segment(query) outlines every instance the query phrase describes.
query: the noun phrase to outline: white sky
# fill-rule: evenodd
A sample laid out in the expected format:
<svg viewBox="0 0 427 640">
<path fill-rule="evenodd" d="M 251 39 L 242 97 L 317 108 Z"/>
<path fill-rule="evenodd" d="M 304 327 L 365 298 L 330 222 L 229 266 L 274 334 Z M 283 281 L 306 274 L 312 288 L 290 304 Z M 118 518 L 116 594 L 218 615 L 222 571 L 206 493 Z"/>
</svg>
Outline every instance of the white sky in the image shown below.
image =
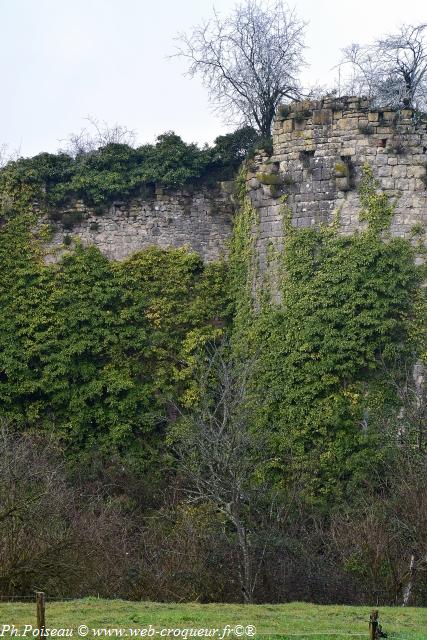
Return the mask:
<svg viewBox="0 0 427 640">
<path fill-rule="evenodd" d="M 86 125 L 85 116 L 94 116 L 111 124 L 119 123 L 137 131 L 139 143 L 154 141 L 155 136 L 172 129 L 188 142 L 212 142 L 216 136 L 230 130 L 210 108 L 207 93 L 198 80 L 184 77 L 185 61 L 166 58 L 174 52 L 174 37 L 178 31 L 188 31 L 193 25 L 210 16 L 213 5 L 225 16 L 236 2 L 231 0 L 0 0 L 0 72 L 2 95 L 0 103 L 0 143 L 7 143 L 11 149 L 19 148 L 22 155 L 33 155 L 43 150 L 56 151 L 68 134 L 78 131 Z M 427 22 L 427 3 L 423 0 L 298 0 L 290 3 L 302 19 L 309 22 L 307 29 L 307 59 L 311 66 L 302 75 L 305 82 L 332 83 L 336 72 L 330 70 L 339 60 L 341 48 L 353 42 L 366 42 L 383 33 L 393 32 L 400 23 Z"/>
</svg>

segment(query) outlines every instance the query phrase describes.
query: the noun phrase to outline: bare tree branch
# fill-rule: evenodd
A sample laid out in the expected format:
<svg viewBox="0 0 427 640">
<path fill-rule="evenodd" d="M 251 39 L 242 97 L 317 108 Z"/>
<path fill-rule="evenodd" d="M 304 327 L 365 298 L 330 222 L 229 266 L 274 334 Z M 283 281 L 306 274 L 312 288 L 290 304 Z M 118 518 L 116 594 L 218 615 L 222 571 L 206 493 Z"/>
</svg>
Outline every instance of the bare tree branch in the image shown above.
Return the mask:
<svg viewBox="0 0 427 640">
<path fill-rule="evenodd" d="M 187 481 L 186 492 L 188 501 L 195 503 L 214 505 L 215 509 L 222 514 L 234 530 L 240 555 L 239 572 L 241 589 L 245 602 L 251 602 L 267 547 L 274 530 L 274 525 L 283 520 L 287 503 L 277 499 L 276 493 L 255 479 L 261 465 L 259 456 L 260 438 L 251 431 L 251 412 L 248 399 L 249 378 L 252 374 L 250 361 L 243 364 L 231 362 L 225 346 L 213 348 L 201 378 L 201 400 L 197 409 L 188 415 L 184 416 L 178 425 L 174 448 Z"/>
<path fill-rule="evenodd" d="M 426 23 L 418 25 L 402 25 L 398 33 L 387 35 L 377 40 L 372 44 L 364 46 L 354 43 L 343 50 L 343 58 L 339 66 L 349 73 L 343 83 L 343 92 L 355 95 L 366 95 L 373 98 L 379 106 L 387 106 L 393 108 L 409 107 L 424 111 L 427 107 L 427 44 L 425 38 Z"/>
<path fill-rule="evenodd" d="M 262 5 L 255 0 L 247 0 L 242 4 L 238 5 L 230 16 L 222 19 L 215 10 L 211 20 L 195 27 L 191 34 L 180 34 L 177 39 L 181 43 L 176 55 L 187 59 L 189 63 L 188 73 L 191 77 L 200 75 L 216 108 L 230 122 L 253 125 L 264 137 L 269 135 L 276 108 L 283 99 L 299 99 L 303 93 L 297 76 L 305 64 L 303 59 L 305 23 L 299 20 L 294 11 L 289 9 L 281 0 L 275 0 Z"/>
<path fill-rule="evenodd" d="M 106 122 L 92 116 L 87 116 L 86 119 L 92 129 L 84 128 L 79 133 L 71 133 L 66 140 L 60 140 L 67 144 L 62 151 L 74 157 L 94 151 L 99 148 L 107 146 L 109 144 L 123 144 L 134 147 L 136 139 L 136 134 L 134 130 L 131 130 L 124 126 L 117 124 L 110 126 Z"/>
<path fill-rule="evenodd" d="M 8 162 L 15 161 L 22 155 L 19 148 L 14 150 L 10 150 L 9 145 L 3 142 L 0 146 L 0 169 L 4 167 Z"/>
</svg>

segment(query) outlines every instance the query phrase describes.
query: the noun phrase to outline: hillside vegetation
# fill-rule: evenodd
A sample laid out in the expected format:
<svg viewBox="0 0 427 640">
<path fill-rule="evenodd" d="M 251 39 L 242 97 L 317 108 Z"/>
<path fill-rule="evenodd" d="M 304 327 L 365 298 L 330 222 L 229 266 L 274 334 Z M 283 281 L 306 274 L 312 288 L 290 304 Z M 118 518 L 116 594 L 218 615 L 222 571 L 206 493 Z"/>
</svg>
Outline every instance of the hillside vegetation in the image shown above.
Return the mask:
<svg viewBox="0 0 427 640">
<path fill-rule="evenodd" d="M 284 201 L 285 250 L 270 253 L 267 275 L 258 272 L 255 251 L 257 218 L 245 196 L 243 175 L 236 179 L 236 193 L 240 201 L 228 262 L 208 265 L 188 250 L 149 248 L 122 262 L 110 262 L 94 247 L 66 249 L 58 264 L 45 264 L 43 245 L 49 234 L 31 207 L 34 196 L 44 190 L 47 206 L 60 201 L 72 182 L 41 177 L 34 169 L 43 157 L 8 165 L 1 174 L 2 220 L 0 235 L 0 412 L 2 417 L 0 511 L 0 593 L 28 595 L 36 585 L 52 596 L 96 595 L 169 601 L 272 602 L 307 599 L 318 603 L 427 604 L 426 393 L 413 376 L 413 366 L 426 360 L 425 268 L 415 263 L 422 248 L 415 232 L 412 242 L 387 234 L 393 210 L 366 166 L 360 194 L 366 231 L 342 237 L 336 223 L 316 229 L 294 229 Z M 74 168 L 107 162 L 107 173 L 85 174 L 109 179 L 121 161 L 120 148 L 106 148 L 76 159 L 55 156 L 55 163 Z M 102 200 L 114 196 L 102 183 Z M 121 149 L 132 158 L 139 150 Z M 164 137 L 158 147 L 173 141 Z"/>
</svg>

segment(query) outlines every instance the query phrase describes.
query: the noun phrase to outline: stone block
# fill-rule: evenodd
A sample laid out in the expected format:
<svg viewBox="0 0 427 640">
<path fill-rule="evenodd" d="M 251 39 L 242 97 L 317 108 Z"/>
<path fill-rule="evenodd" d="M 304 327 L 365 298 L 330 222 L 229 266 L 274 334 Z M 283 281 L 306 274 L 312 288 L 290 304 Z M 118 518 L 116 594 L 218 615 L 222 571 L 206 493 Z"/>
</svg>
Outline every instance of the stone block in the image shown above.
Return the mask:
<svg viewBox="0 0 427 640">
<path fill-rule="evenodd" d="M 260 187 L 260 183 L 258 179 L 254 177 L 250 179 L 247 184 L 250 189 L 257 189 Z"/>
<path fill-rule="evenodd" d="M 408 176 L 410 175 L 409 171 L 412 171 L 412 176 L 416 178 L 420 178 L 425 177 L 427 173 L 426 166 L 411 166 L 413 167 L 408 167 Z"/>
<path fill-rule="evenodd" d="M 332 116 L 332 109 L 319 109 L 314 111 L 313 109 L 312 120 L 313 125 L 325 125 L 332 124 L 333 117 Z"/>
<path fill-rule="evenodd" d="M 395 188 L 395 180 L 392 178 L 385 178 L 381 181 L 381 185 L 383 189 L 390 190 L 394 190 Z"/>
<path fill-rule="evenodd" d="M 335 179 L 336 185 L 336 189 L 342 192 L 347 191 L 348 191 L 350 187 L 348 177 L 339 177 Z"/>
<path fill-rule="evenodd" d="M 409 183 L 410 181 L 406 178 L 397 178 L 395 181 L 395 187 L 396 189 L 401 191 L 405 191 L 409 189 Z"/>
<path fill-rule="evenodd" d="M 339 151 L 340 156 L 354 156 L 356 153 L 356 149 L 355 147 L 345 146 Z"/>
<path fill-rule="evenodd" d="M 402 178 L 407 176 L 407 167 L 404 165 L 396 165 L 392 167 L 392 173 L 393 177 L 398 178 Z"/>
<path fill-rule="evenodd" d="M 391 176 L 394 169 L 394 168 L 388 165 L 382 165 L 384 166 L 379 166 L 378 169 L 377 173 L 378 177 L 389 177 Z M 393 174 L 394 177 L 397 177 L 394 173 Z"/>
</svg>

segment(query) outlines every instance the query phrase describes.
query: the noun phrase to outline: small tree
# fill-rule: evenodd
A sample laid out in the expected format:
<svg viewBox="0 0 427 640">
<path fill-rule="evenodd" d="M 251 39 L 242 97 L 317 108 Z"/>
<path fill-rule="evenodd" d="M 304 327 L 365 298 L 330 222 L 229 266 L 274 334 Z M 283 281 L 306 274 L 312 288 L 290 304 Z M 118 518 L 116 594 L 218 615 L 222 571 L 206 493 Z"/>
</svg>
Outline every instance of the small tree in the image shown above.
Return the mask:
<svg viewBox="0 0 427 640">
<path fill-rule="evenodd" d="M 15 161 L 20 157 L 20 149 L 10 150 L 9 145 L 5 143 L 0 143 L 0 170 L 10 162 Z"/>
<path fill-rule="evenodd" d="M 115 144 L 126 145 L 130 147 L 135 147 L 136 134 L 135 131 L 131 130 L 124 126 L 117 124 L 111 126 L 95 117 L 87 116 L 86 119 L 92 129 L 84 128 L 79 133 L 71 133 L 65 141 L 66 146 L 63 152 L 74 157 L 85 154 L 110 145 Z"/>
<path fill-rule="evenodd" d="M 74 569 L 67 561 L 68 549 L 71 543 L 70 515 L 73 511 L 73 495 L 65 481 L 64 466 L 53 444 L 46 439 L 27 435 L 15 434 L 9 431 L 4 424 L 0 424 L 0 593 L 29 593 L 37 586 L 52 585 Z"/>
<path fill-rule="evenodd" d="M 178 40 L 181 44 L 177 55 L 189 59 L 189 76 L 200 75 L 216 107 L 229 121 L 254 126 L 262 136 L 269 136 L 276 108 L 283 99 L 297 99 L 301 97 L 301 89 L 298 76 L 303 65 L 304 33 L 305 24 L 280 0 L 261 4 L 254 0 L 246 0 L 240 5 L 236 6 L 232 14 L 223 19 L 214 11 L 213 19 L 193 28 L 192 33 L 179 35 Z"/>
<path fill-rule="evenodd" d="M 270 540 L 275 536 L 275 525 L 283 519 L 283 509 L 278 506 L 277 495 L 258 479 L 261 468 L 259 450 L 262 446 L 250 428 L 250 411 L 248 391 L 248 381 L 250 374 L 250 364 L 238 365 L 230 361 L 223 348 L 214 348 L 210 355 L 208 365 L 202 374 L 200 403 L 198 408 L 183 419 L 175 432 L 175 449 L 183 472 L 187 480 L 186 492 L 190 503 L 211 505 L 222 514 L 234 534 L 239 552 L 239 579 L 244 602 L 252 602 L 259 572 Z"/>
<path fill-rule="evenodd" d="M 395 108 L 407 107 L 421 109 L 425 109 L 427 105 L 427 45 L 425 39 L 426 24 L 419 25 L 402 25 L 399 31 L 395 34 L 390 34 L 376 40 L 372 45 L 363 46 L 355 43 L 343 50 L 344 56 L 340 66 L 347 65 L 351 68 L 351 73 L 344 84 L 344 92 L 359 95 L 367 95 L 374 98 L 378 104 Z"/>
</svg>

